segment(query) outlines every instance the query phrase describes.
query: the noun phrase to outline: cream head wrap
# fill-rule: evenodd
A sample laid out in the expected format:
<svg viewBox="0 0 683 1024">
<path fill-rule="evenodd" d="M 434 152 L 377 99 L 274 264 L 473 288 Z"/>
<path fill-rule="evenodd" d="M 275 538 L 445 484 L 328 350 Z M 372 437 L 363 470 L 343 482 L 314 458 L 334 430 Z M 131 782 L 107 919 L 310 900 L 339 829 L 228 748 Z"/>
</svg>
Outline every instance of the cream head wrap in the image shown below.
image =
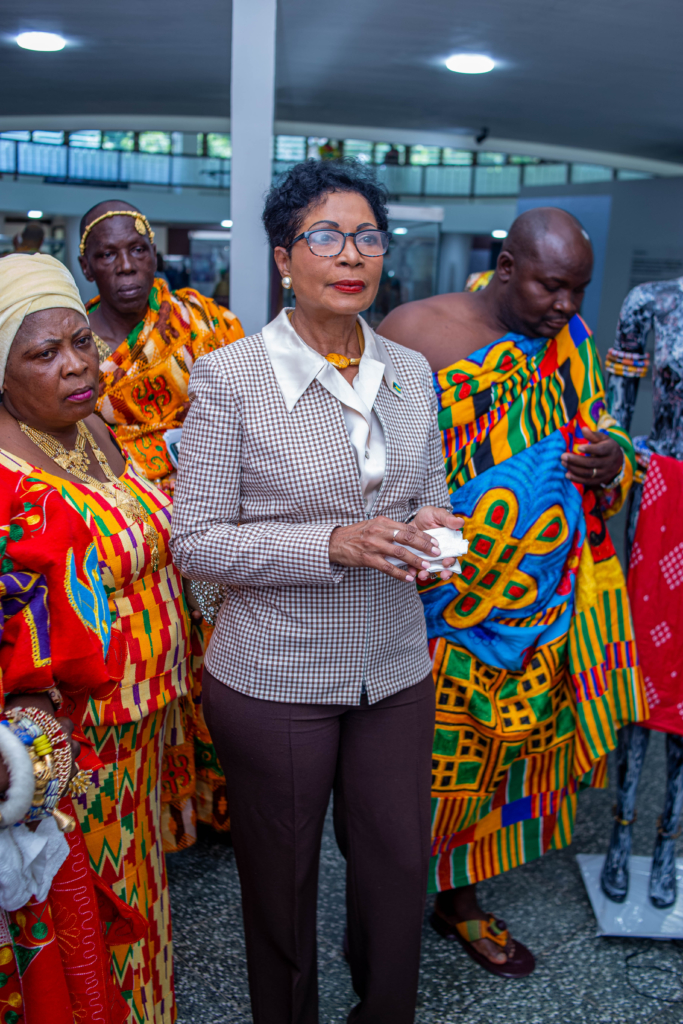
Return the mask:
<svg viewBox="0 0 683 1024">
<path fill-rule="evenodd" d="M 24 254 L 18 253 L 0 258 L 0 390 L 4 385 L 5 368 L 12 343 L 25 317 L 31 313 L 51 308 L 69 308 L 81 313 L 87 321 L 86 311 L 73 277 L 63 264 L 51 256 L 43 254 Z"/>
</svg>

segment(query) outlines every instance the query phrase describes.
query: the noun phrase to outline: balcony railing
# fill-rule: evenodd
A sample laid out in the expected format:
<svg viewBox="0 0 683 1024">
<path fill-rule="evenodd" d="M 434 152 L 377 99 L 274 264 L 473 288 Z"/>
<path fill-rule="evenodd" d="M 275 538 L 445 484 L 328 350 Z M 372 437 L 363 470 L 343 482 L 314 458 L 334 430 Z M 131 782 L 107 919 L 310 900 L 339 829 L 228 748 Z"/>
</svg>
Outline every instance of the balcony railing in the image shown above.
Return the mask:
<svg viewBox="0 0 683 1024">
<path fill-rule="evenodd" d="M 125 184 L 131 183 L 173 187 L 182 187 L 230 189 L 230 160 L 213 157 L 202 157 L 74 148 L 70 147 L 0 139 L 0 172 L 17 176 L 40 176 L 51 181 L 72 183 L 93 182 Z"/>
<path fill-rule="evenodd" d="M 174 188 L 183 187 L 226 190 L 230 188 L 231 159 L 224 157 L 184 155 L 90 148 L 0 138 L 0 173 L 16 176 L 38 176 L 50 182 L 125 185 L 136 184 Z M 612 178 L 649 177 L 639 172 L 623 171 L 596 165 L 546 162 L 522 163 L 513 162 L 490 164 L 473 158 L 472 164 L 457 165 L 404 163 L 375 165 L 377 176 L 392 196 L 455 197 L 493 197 L 516 196 L 522 187 L 608 180 Z M 273 175 L 275 179 L 287 172 L 297 161 L 277 159 L 273 162 Z"/>
</svg>

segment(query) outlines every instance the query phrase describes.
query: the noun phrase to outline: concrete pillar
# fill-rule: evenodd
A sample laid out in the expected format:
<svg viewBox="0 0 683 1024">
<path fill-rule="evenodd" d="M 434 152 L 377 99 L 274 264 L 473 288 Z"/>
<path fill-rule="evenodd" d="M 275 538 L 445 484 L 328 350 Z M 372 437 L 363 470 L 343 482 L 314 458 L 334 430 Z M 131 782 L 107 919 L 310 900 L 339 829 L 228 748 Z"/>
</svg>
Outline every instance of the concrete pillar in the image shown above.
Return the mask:
<svg viewBox="0 0 683 1024">
<path fill-rule="evenodd" d="M 463 291 L 466 280 L 469 266 L 472 236 L 468 234 L 445 232 L 441 236 L 437 293 L 440 294 Z"/>
<path fill-rule="evenodd" d="M 88 282 L 82 272 L 78 261 L 80 238 L 80 217 L 74 216 L 64 217 L 65 225 L 66 257 L 66 265 L 74 277 L 77 286 L 81 295 L 82 301 L 86 302 L 97 294 L 97 287 L 95 283 Z"/>
<path fill-rule="evenodd" d="M 232 0 L 231 129 L 232 156 L 231 169 L 231 217 L 233 221 L 230 261 L 230 307 L 240 319 L 247 335 L 260 331 L 268 319 L 270 253 L 261 221 L 265 193 L 271 184 L 274 107 L 275 42 L 277 0 Z"/>
</svg>

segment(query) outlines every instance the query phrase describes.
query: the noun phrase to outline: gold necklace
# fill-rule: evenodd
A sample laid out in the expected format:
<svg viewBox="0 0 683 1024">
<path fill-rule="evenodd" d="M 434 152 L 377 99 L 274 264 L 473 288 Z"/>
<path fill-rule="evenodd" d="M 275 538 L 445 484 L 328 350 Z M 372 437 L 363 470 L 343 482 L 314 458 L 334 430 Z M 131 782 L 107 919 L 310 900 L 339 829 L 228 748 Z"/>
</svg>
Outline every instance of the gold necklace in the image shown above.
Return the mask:
<svg viewBox="0 0 683 1024">
<path fill-rule="evenodd" d="M 85 449 L 86 437 L 79 431 L 74 450 L 67 450 L 62 444 L 49 434 L 38 431 L 22 422 L 18 422 L 21 430 L 42 450 L 65 471 L 71 473 L 75 471 L 86 474 L 89 466 L 89 458 Z"/>
<path fill-rule="evenodd" d="M 151 551 L 151 561 L 152 571 L 156 572 L 159 566 L 158 533 L 151 522 L 150 517 L 127 483 L 120 480 L 111 469 L 106 458 L 82 420 L 77 423 L 78 437 L 75 451 L 70 452 L 62 444 L 49 434 L 37 430 L 19 421 L 20 428 L 37 446 L 64 470 L 94 488 L 114 498 L 117 506 L 123 514 L 140 524 L 144 524 L 144 535 Z M 87 472 L 89 461 L 84 447 L 87 440 L 95 457 L 108 480 L 106 485 Z M 85 468 L 81 465 L 83 456 L 85 460 Z M 79 453 L 76 461 L 74 458 L 75 452 Z"/>
<path fill-rule="evenodd" d="M 357 321 L 355 325 L 360 348 L 361 356 L 352 358 L 335 353 L 329 353 L 324 358 L 338 369 L 342 370 L 352 366 L 359 366 L 364 352 L 364 339 L 362 329 Z M 288 313 L 288 318 L 292 323 L 292 313 Z"/>
<path fill-rule="evenodd" d="M 112 351 L 109 345 L 94 332 L 92 332 L 92 337 L 98 352 L 100 364 L 108 360 L 112 356 Z"/>
</svg>

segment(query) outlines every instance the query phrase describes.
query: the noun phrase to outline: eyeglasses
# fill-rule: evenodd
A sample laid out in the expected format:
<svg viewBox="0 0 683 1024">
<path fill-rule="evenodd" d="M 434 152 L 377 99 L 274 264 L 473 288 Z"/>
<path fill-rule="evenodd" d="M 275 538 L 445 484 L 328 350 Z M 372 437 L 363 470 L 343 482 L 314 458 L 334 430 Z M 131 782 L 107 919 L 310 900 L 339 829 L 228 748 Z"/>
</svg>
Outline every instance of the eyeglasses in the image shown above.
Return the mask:
<svg viewBox="0 0 683 1024">
<path fill-rule="evenodd" d="M 315 229 L 301 234 L 292 241 L 292 246 L 301 239 L 305 239 L 312 253 L 321 257 L 334 257 L 342 253 L 346 243 L 346 238 L 351 237 L 360 255 L 368 257 L 377 257 L 385 255 L 389 248 L 390 237 L 388 232 L 376 229 L 367 229 L 356 232 L 344 232 L 334 229 Z"/>
</svg>

